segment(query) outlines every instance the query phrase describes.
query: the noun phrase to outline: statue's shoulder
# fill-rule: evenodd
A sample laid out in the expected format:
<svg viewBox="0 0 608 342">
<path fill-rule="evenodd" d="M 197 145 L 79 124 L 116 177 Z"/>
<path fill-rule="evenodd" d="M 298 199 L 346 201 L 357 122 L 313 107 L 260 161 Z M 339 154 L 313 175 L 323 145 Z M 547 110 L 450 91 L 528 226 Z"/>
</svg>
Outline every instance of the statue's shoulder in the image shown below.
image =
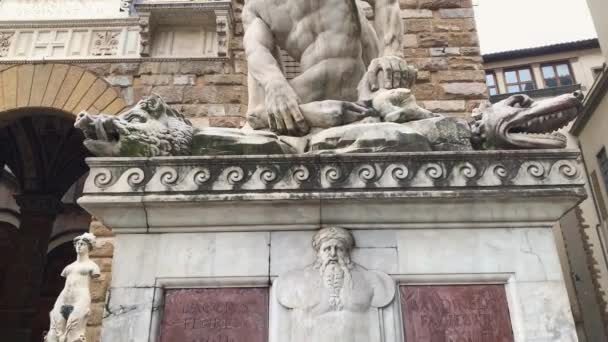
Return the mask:
<svg viewBox="0 0 608 342">
<path fill-rule="evenodd" d="M 318 270 L 311 266 L 307 266 L 307 267 L 290 271 L 280 276 L 276 279 L 274 284 L 277 298 L 280 304 L 289 308 L 299 308 L 310 305 L 314 297 L 315 289 L 318 288 L 317 284 L 319 276 Z"/>
<path fill-rule="evenodd" d="M 99 266 L 94 262 L 95 261 L 89 260 L 90 273 L 91 277 L 96 278 L 100 276 L 100 270 Z"/>
<path fill-rule="evenodd" d="M 360 265 L 356 264 L 355 269 L 356 270 L 361 273 L 366 280 L 369 286 L 371 286 L 373 291 L 372 306 L 381 308 L 386 306 L 392 302 L 394 298 L 396 290 L 396 284 L 393 278 L 384 272 L 376 270 L 367 269 Z"/>
</svg>

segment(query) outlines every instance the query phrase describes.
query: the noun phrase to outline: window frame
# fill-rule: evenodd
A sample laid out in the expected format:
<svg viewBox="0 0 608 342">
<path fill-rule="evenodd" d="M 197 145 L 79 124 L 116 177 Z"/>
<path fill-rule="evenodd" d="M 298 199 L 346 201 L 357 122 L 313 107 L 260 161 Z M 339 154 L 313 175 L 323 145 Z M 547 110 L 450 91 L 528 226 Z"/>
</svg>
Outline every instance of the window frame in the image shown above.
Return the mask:
<svg viewBox="0 0 608 342">
<path fill-rule="evenodd" d="M 521 65 L 523 66 L 511 67 L 503 71 L 503 75 L 505 82 L 505 89 L 507 94 L 515 94 L 519 93 L 538 89 L 537 83 L 535 77 L 532 66 L 530 65 Z M 530 81 L 522 82 L 520 76 L 520 70 L 528 70 L 530 73 L 531 79 Z M 517 79 L 517 83 L 509 83 L 507 79 L 507 72 L 515 72 Z M 528 90 L 522 89 L 522 84 L 532 83 L 533 89 Z M 509 87 L 516 85 L 519 87 L 519 91 L 515 92 L 509 92 Z"/>
<path fill-rule="evenodd" d="M 561 60 L 563 61 L 559 61 L 544 63 L 540 65 L 540 72 L 542 77 L 544 88 L 555 88 L 562 87 L 561 81 L 559 78 L 557 70 L 557 66 L 564 64 L 567 66 L 570 77 L 572 80 L 572 84 L 564 86 L 570 86 L 577 84 L 577 83 L 570 61 L 566 60 Z M 557 86 L 553 87 L 547 86 L 546 79 L 543 70 L 546 67 L 552 67 L 555 75 L 554 79 L 557 81 Z"/>
<path fill-rule="evenodd" d="M 499 95 L 501 94 L 498 85 L 498 83 L 495 71 L 486 71 L 485 76 L 486 74 L 486 86 L 488 89 L 488 93 L 491 95 L 489 96 Z M 494 82 L 494 86 L 489 86 L 487 83 L 487 76 L 491 76 L 492 77 Z M 496 94 L 492 95 L 490 92 L 491 87 L 492 88 L 495 88 L 496 92 Z"/>
</svg>

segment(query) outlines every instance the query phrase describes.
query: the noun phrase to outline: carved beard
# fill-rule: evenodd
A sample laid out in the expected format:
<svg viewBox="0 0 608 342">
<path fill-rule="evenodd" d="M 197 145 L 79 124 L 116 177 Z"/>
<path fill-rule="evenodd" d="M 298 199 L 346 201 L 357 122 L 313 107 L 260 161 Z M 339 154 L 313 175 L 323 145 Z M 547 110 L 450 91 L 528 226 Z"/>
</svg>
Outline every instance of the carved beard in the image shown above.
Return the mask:
<svg viewBox="0 0 608 342">
<path fill-rule="evenodd" d="M 352 263 L 348 260 L 344 258 L 338 257 L 338 263 L 330 263 L 330 260 L 318 260 L 315 266 L 319 268 L 319 270 L 322 282 L 325 288 L 328 289 L 330 294 L 329 301 L 330 308 L 334 311 L 339 311 L 343 309 L 344 289 L 352 289 L 352 277 L 351 275 Z"/>
</svg>

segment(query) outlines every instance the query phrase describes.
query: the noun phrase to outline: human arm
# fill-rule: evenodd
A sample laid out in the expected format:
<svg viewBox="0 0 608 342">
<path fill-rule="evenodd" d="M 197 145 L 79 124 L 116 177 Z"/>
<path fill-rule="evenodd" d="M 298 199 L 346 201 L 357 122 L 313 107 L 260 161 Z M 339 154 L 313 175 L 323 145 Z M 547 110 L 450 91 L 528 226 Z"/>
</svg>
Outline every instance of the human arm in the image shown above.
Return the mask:
<svg viewBox="0 0 608 342">
<path fill-rule="evenodd" d="M 262 88 L 264 92 L 264 105 L 268 115 L 268 121 L 270 129 L 280 134 L 301 135 L 308 132 L 309 126 L 299 108 L 299 99 L 296 93 L 285 77 L 273 52 L 276 48 L 276 43 L 272 32 L 268 26 L 249 6 L 245 6 L 243 13 L 243 20 L 245 27 L 244 45 L 248 64 L 248 71 L 250 75 Z"/>
</svg>

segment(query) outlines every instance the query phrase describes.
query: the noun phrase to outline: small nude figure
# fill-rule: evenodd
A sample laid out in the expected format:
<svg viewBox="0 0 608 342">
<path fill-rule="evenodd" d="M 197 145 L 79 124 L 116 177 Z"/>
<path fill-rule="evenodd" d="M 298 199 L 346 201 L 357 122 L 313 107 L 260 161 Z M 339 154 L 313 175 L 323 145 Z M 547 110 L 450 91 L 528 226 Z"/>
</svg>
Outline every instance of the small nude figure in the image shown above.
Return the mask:
<svg viewBox="0 0 608 342">
<path fill-rule="evenodd" d="M 283 0 L 247 0 L 242 13 L 245 29 L 244 43 L 248 64 L 249 111 L 247 117 L 249 125 L 254 129 L 268 129 L 279 134 L 298 136 L 306 134 L 311 127 L 327 128 L 341 125 L 378 115 L 371 105 L 372 94 L 380 89 L 410 88 L 415 81 L 416 71 L 401 58 L 401 39 L 403 31 L 398 0 L 367 0 L 374 12 L 373 23 L 364 16 L 362 0 L 335 0 L 313 1 Z M 301 74 L 288 82 L 284 75 L 279 56 L 279 47 L 300 63 Z"/>
<path fill-rule="evenodd" d="M 94 248 L 95 242 L 95 235 L 88 233 L 84 233 L 73 240 L 74 245 L 77 256 L 77 260 L 71 264 L 65 267 L 61 274 L 66 280 L 65 286 L 56 301 L 52 311 L 50 313 L 50 328 L 48 334 L 46 335 L 45 342 L 86 342 L 85 332 L 91 301 L 89 289 L 90 279 L 100 277 L 100 270 L 98 265 L 89 259 L 89 252 Z"/>
</svg>

